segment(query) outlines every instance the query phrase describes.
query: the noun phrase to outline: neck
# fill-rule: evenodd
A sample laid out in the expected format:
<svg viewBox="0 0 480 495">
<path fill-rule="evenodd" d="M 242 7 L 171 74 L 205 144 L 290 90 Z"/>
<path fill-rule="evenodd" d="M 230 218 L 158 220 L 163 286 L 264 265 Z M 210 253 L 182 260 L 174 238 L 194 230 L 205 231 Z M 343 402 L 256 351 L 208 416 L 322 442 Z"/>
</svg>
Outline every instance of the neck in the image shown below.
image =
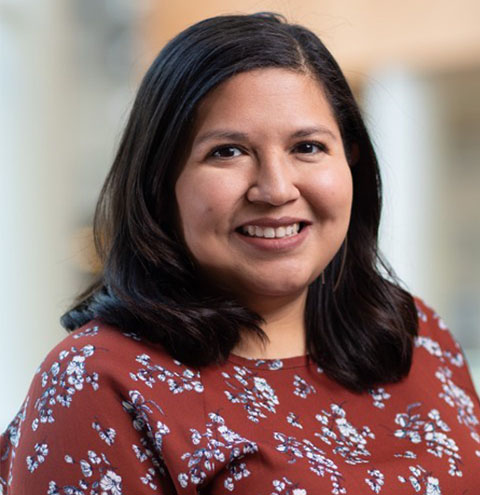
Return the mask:
<svg viewBox="0 0 480 495">
<path fill-rule="evenodd" d="M 241 342 L 232 350 L 234 354 L 244 357 L 258 359 L 283 359 L 306 354 L 305 333 L 305 325 L 304 316 L 307 291 L 295 297 L 280 297 L 258 300 L 248 306 L 263 318 L 265 322 L 260 326 L 269 339 L 265 346 L 255 336 L 245 333 Z"/>
</svg>

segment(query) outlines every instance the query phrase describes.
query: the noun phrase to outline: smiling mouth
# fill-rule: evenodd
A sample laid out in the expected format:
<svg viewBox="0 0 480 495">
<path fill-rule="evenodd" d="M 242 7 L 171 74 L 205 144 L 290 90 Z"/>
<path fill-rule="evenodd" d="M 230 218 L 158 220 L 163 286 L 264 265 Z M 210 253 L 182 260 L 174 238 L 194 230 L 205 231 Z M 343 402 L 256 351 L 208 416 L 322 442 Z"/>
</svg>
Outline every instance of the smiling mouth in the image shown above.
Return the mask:
<svg viewBox="0 0 480 495">
<path fill-rule="evenodd" d="M 246 225 L 239 227 L 236 231 L 245 236 L 252 237 L 270 239 L 278 239 L 295 236 L 302 230 L 306 223 L 303 222 L 291 223 L 293 224 L 277 227 L 261 227 L 257 225 Z"/>
</svg>

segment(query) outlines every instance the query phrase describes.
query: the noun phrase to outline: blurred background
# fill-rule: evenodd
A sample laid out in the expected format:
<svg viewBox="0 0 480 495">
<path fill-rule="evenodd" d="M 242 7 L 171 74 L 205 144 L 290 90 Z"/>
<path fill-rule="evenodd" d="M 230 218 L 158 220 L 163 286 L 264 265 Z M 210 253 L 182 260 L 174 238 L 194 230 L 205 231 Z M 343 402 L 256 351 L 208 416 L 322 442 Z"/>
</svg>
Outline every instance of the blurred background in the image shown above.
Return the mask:
<svg viewBox="0 0 480 495">
<path fill-rule="evenodd" d="M 262 1 L 237 0 L 167 1 L 141 0 L 0 0 L 0 143 L 0 430 L 4 429 L 22 403 L 35 370 L 50 348 L 66 336 L 58 321 L 75 296 L 91 279 L 95 264 L 91 246 L 91 224 L 96 198 L 109 168 L 138 85 L 145 70 L 166 41 L 187 26 L 203 18 L 223 13 L 274 11 L 315 30 L 336 57 L 355 91 L 378 152 L 385 186 L 385 201 L 381 241 L 382 249 L 407 287 L 439 312 L 466 351 L 476 385 L 480 389 L 480 33 L 480 3 L 476 0 L 404 0 L 400 2 L 342 0 Z"/>
</svg>

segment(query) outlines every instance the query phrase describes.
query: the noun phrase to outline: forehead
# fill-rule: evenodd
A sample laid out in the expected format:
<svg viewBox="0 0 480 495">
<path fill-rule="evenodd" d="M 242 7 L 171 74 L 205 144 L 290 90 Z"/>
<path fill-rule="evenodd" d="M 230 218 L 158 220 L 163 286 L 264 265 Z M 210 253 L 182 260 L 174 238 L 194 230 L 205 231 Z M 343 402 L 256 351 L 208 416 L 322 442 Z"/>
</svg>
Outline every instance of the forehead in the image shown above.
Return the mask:
<svg viewBox="0 0 480 495">
<path fill-rule="evenodd" d="M 272 126 L 273 122 L 277 126 L 284 126 L 327 125 L 334 128 L 338 132 L 336 120 L 322 84 L 310 74 L 282 68 L 266 68 L 240 73 L 226 80 L 207 94 L 200 102 L 197 107 L 194 123 L 194 135 L 206 128 L 218 125 L 244 127 L 259 125 Z"/>
</svg>

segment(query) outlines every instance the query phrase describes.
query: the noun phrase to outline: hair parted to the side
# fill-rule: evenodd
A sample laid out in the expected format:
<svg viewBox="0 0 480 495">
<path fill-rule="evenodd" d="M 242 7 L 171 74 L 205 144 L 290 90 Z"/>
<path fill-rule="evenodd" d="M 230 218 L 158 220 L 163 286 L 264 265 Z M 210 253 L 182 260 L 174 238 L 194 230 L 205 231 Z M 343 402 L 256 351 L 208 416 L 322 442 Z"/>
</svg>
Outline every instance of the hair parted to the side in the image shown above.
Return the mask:
<svg viewBox="0 0 480 495">
<path fill-rule="evenodd" d="M 253 332 L 263 341 L 268 339 L 260 328 L 261 318 L 226 294 L 219 294 L 214 287 L 206 288 L 176 229 L 176 206 L 174 187 L 193 123 L 196 105 L 211 89 L 235 74 L 259 68 L 280 67 L 311 74 L 323 87 L 338 123 L 353 177 L 353 205 L 347 240 L 325 270 L 323 285 L 320 276 L 309 288 L 305 318 L 308 352 L 328 376 L 352 390 L 363 391 L 379 384 L 398 381 L 409 373 L 418 321 L 413 299 L 399 284 L 379 255 L 377 241 L 381 204 L 381 186 L 376 156 L 352 93 L 337 63 L 318 37 L 304 27 L 290 24 L 276 14 L 218 16 L 202 21 L 186 29 L 167 44 L 154 61 L 142 81 L 112 167 L 103 186 L 95 213 L 94 229 L 96 246 L 104 268 L 96 282 L 76 300 L 73 307 L 60 320 L 69 331 L 96 319 L 160 343 L 171 356 L 187 365 L 198 367 L 225 360 L 244 332 Z"/>
</svg>

